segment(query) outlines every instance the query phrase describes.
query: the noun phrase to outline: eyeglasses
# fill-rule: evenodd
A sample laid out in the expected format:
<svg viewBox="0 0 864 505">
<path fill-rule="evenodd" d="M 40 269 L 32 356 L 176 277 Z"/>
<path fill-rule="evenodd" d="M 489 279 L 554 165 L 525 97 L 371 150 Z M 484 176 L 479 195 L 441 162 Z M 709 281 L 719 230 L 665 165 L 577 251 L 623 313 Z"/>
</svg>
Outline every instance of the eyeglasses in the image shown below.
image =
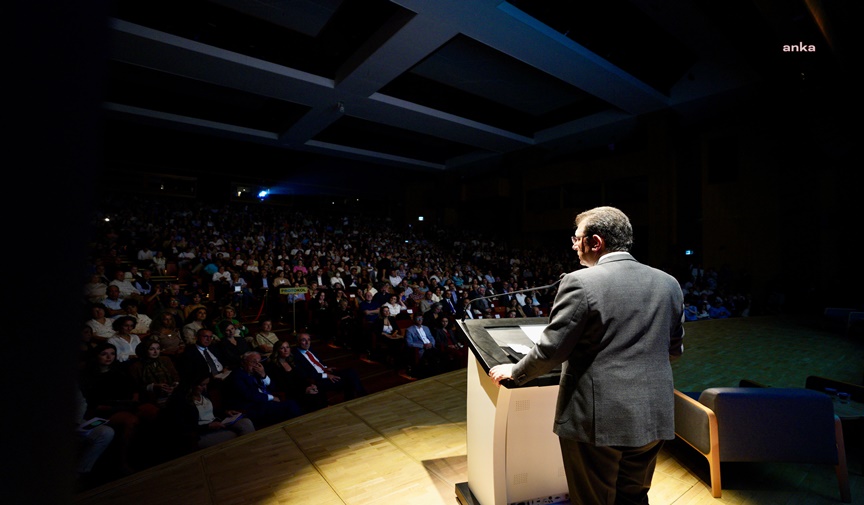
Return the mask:
<svg viewBox="0 0 864 505">
<path fill-rule="evenodd" d="M 576 244 L 584 238 L 584 236 L 580 236 L 574 235 L 570 237 L 573 244 Z"/>
</svg>

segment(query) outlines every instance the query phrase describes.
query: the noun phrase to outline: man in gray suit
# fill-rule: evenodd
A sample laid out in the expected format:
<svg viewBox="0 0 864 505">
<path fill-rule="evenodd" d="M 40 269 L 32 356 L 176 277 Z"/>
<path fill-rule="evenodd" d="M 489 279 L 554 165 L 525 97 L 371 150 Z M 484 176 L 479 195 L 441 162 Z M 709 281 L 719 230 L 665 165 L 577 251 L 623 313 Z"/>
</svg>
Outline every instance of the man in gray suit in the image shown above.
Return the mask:
<svg viewBox="0 0 864 505">
<path fill-rule="evenodd" d="M 553 430 L 559 437 L 571 502 L 575 504 L 646 504 L 657 457 L 663 440 L 674 439 L 674 406 L 673 381 L 670 358 L 683 352 L 683 294 L 676 279 L 665 273 L 637 262 L 628 251 L 632 245 L 632 227 L 626 215 L 613 207 L 600 207 L 579 214 L 575 219 L 576 231 L 571 240 L 581 264 L 588 267 L 563 276 L 550 316 L 550 322 L 536 346 L 518 363 L 494 366 L 488 374 L 498 386 L 504 379 L 520 385 L 548 372 L 562 363 L 559 393 Z"/>
</svg>

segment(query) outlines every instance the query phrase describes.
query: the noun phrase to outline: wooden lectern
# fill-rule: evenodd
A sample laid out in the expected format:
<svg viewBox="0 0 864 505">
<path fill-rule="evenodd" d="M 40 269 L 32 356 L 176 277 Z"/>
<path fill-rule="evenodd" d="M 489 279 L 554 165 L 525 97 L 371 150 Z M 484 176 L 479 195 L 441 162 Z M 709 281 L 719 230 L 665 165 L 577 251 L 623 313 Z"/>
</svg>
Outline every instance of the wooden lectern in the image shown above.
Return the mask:
<svg viewBox="0 0 864 505">
<path fill-rule="evenodd" d="M 558 438 L 552 431 L 560 371 L 555 370 L 522 386 L 505 385 L 497 387 L 488 376 L 489 369 L 497 364 L 515 363 L 533 343 L 530 336 L 539 334 L 548 323 L 548 318 L 508 318 L 504 319 L 476 319 L 457 322 L 471 349 L 467 370 L 467 448 L 468 482 L 456 484 L 456 496 L 463 505 L 506 505 L 524 503 L 557 503 L 567 499 L 567 487 Z"/>
</svg>

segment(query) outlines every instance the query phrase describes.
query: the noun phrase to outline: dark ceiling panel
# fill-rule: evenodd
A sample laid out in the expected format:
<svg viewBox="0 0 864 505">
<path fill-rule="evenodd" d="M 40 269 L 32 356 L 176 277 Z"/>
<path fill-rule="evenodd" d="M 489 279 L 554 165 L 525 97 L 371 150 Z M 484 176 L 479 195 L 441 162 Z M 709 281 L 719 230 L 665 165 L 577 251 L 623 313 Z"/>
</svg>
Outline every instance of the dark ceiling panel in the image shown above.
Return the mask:
<svg viewBox="0 0 864 505">
<path fill-rule="evenodd" d="M 450 158 L 477 151 L 474 147 L 448 141 L 427 135 L 347 116 L 344 116 L 316 136 L 314 140 L 376 152 L 434 163 L 443 164 Z"/>
<path fill-rule="evenodd" d="M 111 16 L 199 42 L 321 76 L 333 79 L 339 67 L 392 16 L 403 9 L 386 0 L 343 0 L 315 37 L 284 27 L 284 20 L 279 24 L 225 6 L 202 0 L 156 0 L 147 2 L 129 1 L 114 1 Z M 317 2 L 293 2 L 284 9 L 308 7 Z M 320 24 L 321 9 L 330 10 L 334 5 L 316 7 L 316 23 Z M 228 1 L 224 4 L 236 4 L 239 9 L 243 3 Z M 307 16 L 301 12 L 297 14 L 302 18 Z M 290 9 L 285 15 L 291 16 Z"/>
<path fill-rule="evenodd" d="M 398 98 L 523 135 L 531 136 L 539 130 L 611 108 L 608 104 L 560 80 L 461 34 L 453 39 L 383 88 L 381 92 Z"/>
<path fill-rule="evenodd" d="M 169 74 L 119 62 L 109 62 L 106 98 L 108 102 L 179 115 L 272 132 L 282 132 L 306 113 L 310 109 L 304 106 Z"/>
<path fill-rule="evenodd" d="M 510 0 L 511 4 L 661 92 L 668 95 L 672 85 L 676 83 L 696 60 L 696 56 L 649 17 L 627 0 L 571 0 L 564 2 L 557 0 Z"/>
</svg>

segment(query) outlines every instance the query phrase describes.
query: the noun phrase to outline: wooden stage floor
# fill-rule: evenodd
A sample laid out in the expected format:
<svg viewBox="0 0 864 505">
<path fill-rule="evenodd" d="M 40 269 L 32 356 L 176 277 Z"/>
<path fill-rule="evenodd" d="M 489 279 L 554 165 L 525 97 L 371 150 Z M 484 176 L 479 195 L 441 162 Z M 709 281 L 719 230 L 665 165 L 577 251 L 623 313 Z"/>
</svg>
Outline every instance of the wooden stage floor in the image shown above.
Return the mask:
<svg viewBox="0 0 864 505">
<path fill-rule="evenodd" d="M 403 385 L 334 406 L 140 472 L 75 496 L 75 503 L 82 505 L 118 504 L 135 505 L 167 503 L 237 505 L 280 504 L 349 505 L 457 504 L 455 484 L 467 481 L 466 428 L 466 371 L 460 370 Z M 705 321 L 688 324 L 685 356 L 674 366 L 679 390 L 702 385 L 731 386 L 744 377 L 778 386 L 802 386 L 808 371 L 853 382 L 860 381 L 864 352 L 862 341 L 772 318 L 750 318 L 737 320 Z M 713 499 L 705 482 L 708 464 L 679 442 L 670 442 L 661 453 L 650 494 L 652 505 L 735 504 L 839 504 L 839 492 L 832 466 L 780 464 L 723 464 L 723 498 Z M 853 503 L 864 503 L 864 479 L 860 452 L 851 448 L 849 467 Z"/>
</svg>

